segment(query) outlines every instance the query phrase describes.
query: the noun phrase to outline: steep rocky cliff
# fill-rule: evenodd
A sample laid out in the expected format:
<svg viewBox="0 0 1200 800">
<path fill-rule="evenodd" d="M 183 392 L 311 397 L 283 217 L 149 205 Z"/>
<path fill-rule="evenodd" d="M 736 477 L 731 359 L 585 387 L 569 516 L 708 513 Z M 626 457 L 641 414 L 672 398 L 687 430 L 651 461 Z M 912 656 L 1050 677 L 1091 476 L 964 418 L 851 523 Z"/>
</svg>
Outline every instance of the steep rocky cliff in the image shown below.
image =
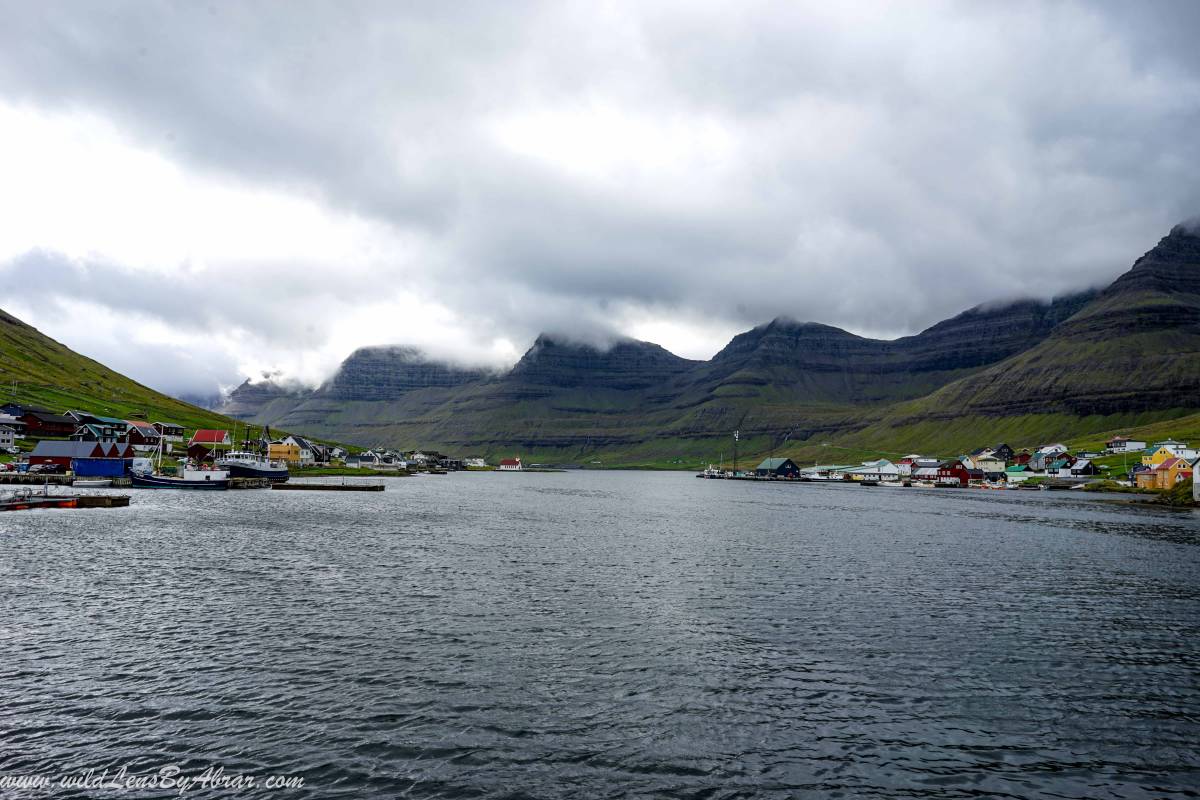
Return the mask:
<svg viewBox="0 0 1200 800">
<path fill-rule="evenodd" d="M 1000 416 L 1033 413 L 1065 413 L 1084 416 L 1200 406 L 1200 236 L 1182 226 L 1176 226 L 1159 244 L 1136 261 L 1132 268 L 1038 344 L 980 373 L 951 384 L 907 412 L 909 416 L 975 413 Z"/>
<path fill-rule="evenodd" d="M 339 400 L 387 401 L 417 389 L 453 387 L 484 379 L 486 375 L 485 371 L 460 368 L 446 363 L 432 360 L 416 348 L 399 346 L 363 347 L 352 353 L 341 365 L 337 372 L 320 390 L 320 394 Z"/>
<path fill-rule="evenodd" d="M 224 414 L 240 419 L 252 420 L 265 412 L 274 401 L 297 402 L 309 393 L 302 390 L 286 388 L 269 380 L 263 380 L 256 383 L 248 379 L 233 390 L 217 410 Z"/>
<path fill-rule="evenodd" d="M 753 395 L 758 387 L 785 388 L 795 397 L 822 402 L 868 404 L 920 397 L 971 371 L 996 362 L 1035 345 L 1097 295 L 1090 291 L 1059 298 L 1049 303 L 1027 300 L 976 307 L 935 325 L 918 334 L 894 340 L 877 340 L 856 336 L 838 328 L 811 322 L 802 323 L 782 318 L 739 335 L 697 373 L 697 382 L 709 381 L 711 393 L 727 396 Z"/>
<path fill-rule="evenodd" d="M 560 337 L 542 334 L 505 377 L 505 381 L 549 388 L 586 388 L 636 391 L 651 388 L 686 372 L 699 363 L 682 358 L 653 343 L 626 339 L 607 345 L 578 344 Z"/>
</svg>

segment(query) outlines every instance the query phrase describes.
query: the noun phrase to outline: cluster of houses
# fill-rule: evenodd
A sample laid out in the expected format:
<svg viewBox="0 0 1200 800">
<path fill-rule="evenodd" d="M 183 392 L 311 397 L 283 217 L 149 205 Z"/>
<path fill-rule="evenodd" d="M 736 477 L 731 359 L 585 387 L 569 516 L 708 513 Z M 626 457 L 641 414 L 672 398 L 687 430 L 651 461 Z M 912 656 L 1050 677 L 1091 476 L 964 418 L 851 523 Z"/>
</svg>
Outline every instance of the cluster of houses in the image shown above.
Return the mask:
<svg viewBox="0 0 1200 800">
<path fill-rule="evenodd" d="M 1200 478 L 1200 453 L 1183 443 L 1170 439 L 1150 444 L 1118 436 L 1106 443 L 1105 451 L 1072 453 L 1063 443 L 1048 444 L 1034 450 L 1024 449 L 1017 451 L 1003 443 L 949 459 L 934 458 L 911 454 L 895 461 L 882 459 L 855 464 L 833 464 L 801 467 L 788 458 L 768 458 L 755 469 L 755 476 L 805 480 L 840 481 L 917 482 L 945 486 L 993 485 L 998 486 L 1018 485 L 1033 478 L 1084 479 L 1100 475 L 1102 471 L 1093 460 L 1106 455 L 1126 453 L 1140 456 L 1123 477 L 1132 484 L 1144 488 L 1168 489 L 1190 477 Z"/>
<path fill-rule="evenodd" d="M 1145 447 L 1145 442 L 1133 442 L 1135 446 L 1121 452 L 1141 452 L 1140 464 L 1133 465 L 1130 471 L 1130 479 L 1140 488 L 1169 489 L 1190 477 L 1194 477 L 1197 488 L 1197 495 L 1200 495 L 1200 451 L 1189 447 L 1184 443 L 1169 439 Z"/>
<path fill-rule="evenodd" d="M 406 470 L 413 471 L 435 469 L 454 471 L 488 466 L 483 458 L 456 458 L 431 450 L 400 451 L 384 448 L 372 448 L 358 454 L 347 456 L 345 460 L 345 466 L 353 468 L 366 468 L 386 471 L 391 470 Z"/>
<path fill-rule="evenodd" d="M 236 446 L 228 430 L 198 429 L 186 439 L 184 426 L 172 422 L 114 418 L 80 410 L 70 410 L 60 414 L 49 409 L 27 405 L 11 403 L 0 407 L 0 448 L 12 450 L 20 439 L 36 440 L 28 459 L 29 466 L 48 465 L 63 471 L 70 470 L 79 475 L 120 475 L 127 470 L 127 462 L 134 458 L 148 456 L 160 451 L 174 455 L 177 445 L 186 450 L 186 457 L 197 463 L 211 462 Z M 267 457 L 296 466 L 322 465 L 347 456 L 345 449 L 312 442 L 302 437 L 289 435 L 266 443 Z"/>
<path fill-rule="evenodd" d="M 346 449 L 313 442 L 301 436 L 289 435 L 254 444 L 257 449 L 264 450 L 269 460 L 282 462 L 294 467 L 324 466 L 348 457 Z M 213 429 L 200 429 L 195 432 L 187 443 L 187 458 L 198 463 L 209 463 L 238 445 L 227 430 Z"/>
<path fill-rule="evenodd" d="M 184 434 L 183 426 L 168 422 L 156 422 L 113 418 L 79 410 L 70 410 L 61 414 L 42 407 L 12 403 L 0 406 L 0 448 L 15 453 L 18 439 L 36 440 L 28 459 L 29 466 L 39 465 L 61 471 L 70 470 L 81 476 L 107 476 L 124 474 L 130 460 L 158 450 L 161 444 L 182 441 Z"/>
<path fill-rule="evenodd" d="M 17 452 L 17 441 L 27 439 L 36 442 L 28 458 L 28 465 L 53 465 L 54 469 L 74 471 L 78 475 L 120 475 L 127 471 L 131 459 L 157 453 L 161 447 L 163 453 L 179 455 L 176 446 L 185 451 L 188 459 L 198 464 L 210 463 L 240 446 L 228 430 L 200 429 L 187 438 L 183 426 L 170 422 L 115 418 L 78 410 L 61 413 L 37 406 L 10 403 L 0 407 L 0 450 Z M 286 463 L 293 467 L 323 466 L 335 463 L 382 470 L 422 470 L 435 468 L 454 470 L 488 466 L 482 458 L 457 459 L 435 451 L 402 452 L 383 448 L 374 448 L 353 455 L 341 447 L 325 445 L 294 434 L 254 443 L 255 449 L 264 450 L 269 459 Z M 520 460 L 506 460 L 521 469 Z"/>
</svg>

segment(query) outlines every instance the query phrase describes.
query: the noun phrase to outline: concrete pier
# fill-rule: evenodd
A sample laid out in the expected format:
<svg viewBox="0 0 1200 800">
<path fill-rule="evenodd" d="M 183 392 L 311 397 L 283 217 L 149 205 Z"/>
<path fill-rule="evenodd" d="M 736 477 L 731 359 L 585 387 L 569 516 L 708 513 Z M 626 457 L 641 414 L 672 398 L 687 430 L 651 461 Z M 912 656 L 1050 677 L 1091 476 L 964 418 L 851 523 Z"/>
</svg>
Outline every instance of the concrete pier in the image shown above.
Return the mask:
<svg viewBox="0 0 1200 800">
<path fill-rule="evenodd" d="M 325 484 L 290 482 L 288 483 L 277 483 L 270 487 L 274 490 L 323 491 L 379 492 L 385 491 L 384 484 L 364 484 L 356 483 L 334 484 Z"/>
</svg>

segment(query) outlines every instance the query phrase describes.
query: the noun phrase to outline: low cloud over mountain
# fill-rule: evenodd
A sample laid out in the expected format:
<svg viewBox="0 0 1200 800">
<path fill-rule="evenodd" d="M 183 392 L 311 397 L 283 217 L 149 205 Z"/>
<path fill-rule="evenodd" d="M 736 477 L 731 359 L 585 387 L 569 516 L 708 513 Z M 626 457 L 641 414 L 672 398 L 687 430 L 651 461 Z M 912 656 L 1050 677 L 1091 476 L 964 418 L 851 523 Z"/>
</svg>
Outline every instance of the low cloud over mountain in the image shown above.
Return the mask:
<svg viewBox="0 0 1200 800">
<path fill-rule="evenodd" d="M 888 337 L 914 332 L 967 306 L 1000 297 L 1048 297 L 1109 282 L 1158 234 L 1200 209 L 1200 63 L 1193 39 L 1200 8 L 1189 2 L 1019 4 L 644 4 L 530 3 L 411 8 L 388 4 L 7 3 L 0 33 L 0 270 L 11 288 L 6 307 L 75 347 L 167 391 L 204 393 L 271 370 L 317 386 L 357 347 L 402 342 L 466 365 L 511 365 L 543 329 L 592 340 L 628 336 L 656 341 L 683 357 L 709 358 L 734 332 L 782 315 Z"/>
</svg>

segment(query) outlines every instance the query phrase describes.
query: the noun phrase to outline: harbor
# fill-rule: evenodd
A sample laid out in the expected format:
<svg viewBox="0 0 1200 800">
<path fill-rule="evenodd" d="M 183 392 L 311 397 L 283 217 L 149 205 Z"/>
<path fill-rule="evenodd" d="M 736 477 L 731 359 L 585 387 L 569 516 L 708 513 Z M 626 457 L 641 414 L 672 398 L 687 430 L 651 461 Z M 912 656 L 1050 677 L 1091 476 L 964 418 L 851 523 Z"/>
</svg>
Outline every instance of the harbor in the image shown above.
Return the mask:
<svg viewBox="0 0 1200 800">
<path fill-rule="evenodd" d="M 704 483 L 687 472 L 571 471 L 518 478 L 500 473 L 408 480 L 375 494 L 287 491 L 206 493 L 133 491 L 131 509 L 32 513 L 10 521 L 0 541 L 6 626 L 19 631 L 51 624 L 54 635 L 13 640 L 1 724 L 48 731 L 12 742 L 13 756 L 35 762 L 118 762 L 154 728 L 177 732 L 150 756 L 220 744 L 258 769 L 295 759 L 314 788 L 305 798 L 404 796 L 416 771 L 437 765 L 425 795 L 453 785 L 461 794 L 500 798 L 521 780 L 535 797 L 555 797 L 562 784 L 528 764 L 549 754 L 607 753 L 571 765 L 579 796 L 702 796 L 716 778 L 753 796 L 762 769 L 789 770 L 817 796 L 852 783 L 847 796 L 869 795 L 871 774 L 890 774 L 911 798 L 935 769 L 960 793 L 1020 795 L 1023 777 L 985 746 L 994 739 L 1040 765 L 1037 777 L 1066 797 L 1094 797 L 1093 774 L 1103 771 L 1112 795 L 1181 797 L 1193 771 L 1153 773 L 1165 750 L 1190 753 L 1192 733 L 1185 716 L 1200 699 L 1193 669 L 1200 644 L 1170 632 L 1196 626 L 1199 516 L 1104 502 L 1083 492 L 894 491 L 809 481 L 794 490 L 763 482 Z M 112 641 L 140 668 L 116 670 L 104 686 L 109 696 L 150 697 L 172 673 L 172 704 L 151 703 L 131 719 L 95 690 L 91 669 L 112 659 Z M 378 750 L 380 720 L 417 714 L 421 723 L 404 733 L 404 746 Z M 841 759 L 846 742 L 855 747 L 848 778 L 806 758 L 813 747 L 828 747 Z M 61 726 L 62 695 L 70 693 L 94 727 Z M 1000 669 L 1018 662 L 1035 691 L 1016 691 Z M 213 691 L 213 681 L 234 680 L 257 701 Z M 629 674 L 630 693 L 614 699 L 614 676 Z M 758 768 L 747 772 L 728 760 L 733 747 Z M 244 713 L 258 714 L 264 724 L 228 724 Z M 102 622 L 76 609 L 98 609 Z M 1041 721 L 1062 720 L 1052 733 Z"/>
</svg>

